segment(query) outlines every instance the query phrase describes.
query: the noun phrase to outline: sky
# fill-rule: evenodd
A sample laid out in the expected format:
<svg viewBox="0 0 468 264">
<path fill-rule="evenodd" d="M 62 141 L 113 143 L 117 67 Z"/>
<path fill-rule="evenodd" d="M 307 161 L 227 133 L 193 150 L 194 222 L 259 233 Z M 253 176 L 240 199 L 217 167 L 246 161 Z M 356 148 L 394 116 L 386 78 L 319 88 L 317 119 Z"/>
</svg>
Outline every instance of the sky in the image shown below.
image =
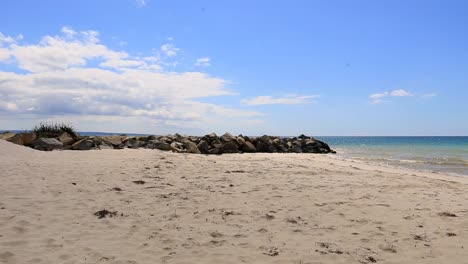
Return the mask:
<svg viewBox="0 0 468 264">
<path fill-rule="evenodd" d="M 79 131 L 116 132 L 160 134 L 177 133 L 199 135 L 211 132 L 256 135 L 266 134 L 288 136 L 301 134 L 325 136 L 442 135 L 468 135 L 468 1 L 394 0 L 319 1 L 311 0 L 272 1 L 260 0 L 213 1 L 101 0 L 62 1 L 4 0 L 0 5 L 0 130 L 18 130 L 29 129 L 39 122 L 63 122 L 71 124 Z"/>
</svg>

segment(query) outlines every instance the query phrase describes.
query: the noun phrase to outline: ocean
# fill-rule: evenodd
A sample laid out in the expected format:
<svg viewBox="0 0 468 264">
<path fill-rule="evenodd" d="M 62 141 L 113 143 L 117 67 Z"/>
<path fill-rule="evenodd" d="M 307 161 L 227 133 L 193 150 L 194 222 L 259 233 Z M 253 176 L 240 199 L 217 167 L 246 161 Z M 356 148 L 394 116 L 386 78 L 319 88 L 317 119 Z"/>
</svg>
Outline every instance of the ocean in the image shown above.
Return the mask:
<svg viewBox="0 0 468 264">
<path fill-rule="evenodd" d="M 336 150 L 338 156 L 387 165 L 410 168 L 434 172 L 440 172 L 459 175 L 468 176 L 468 136 L 419 136 L 415 137 L 401 136 L 387 136 L 375 137 L 369 136 L 361 137 L 341 136 L 337 137 L 331 136 L 319 136 L 318 139 L 328 143 L 332 149 Z"/>
</svg>

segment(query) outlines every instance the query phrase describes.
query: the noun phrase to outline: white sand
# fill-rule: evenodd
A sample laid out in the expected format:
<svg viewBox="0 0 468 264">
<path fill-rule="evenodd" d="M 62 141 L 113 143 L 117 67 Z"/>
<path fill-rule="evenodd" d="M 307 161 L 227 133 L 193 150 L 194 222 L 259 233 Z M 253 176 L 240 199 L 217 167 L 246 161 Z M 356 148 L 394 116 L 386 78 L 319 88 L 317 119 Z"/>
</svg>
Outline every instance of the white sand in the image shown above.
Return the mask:
<svg viewBox="0 0 468 264">
<path fill-rule="evenodd" d="M 110 263 L 374 263 L 468 263 L 468 196 L 466 179 L 437 174 L 374 166 L 365 163 L 339 160 L 332 156 L 305 154 L 237 154 L 213 156 L 167 153 L 155 150 L 123 150 L 39 152 L 0 140 L 0 263 L 77 263 L 81 264 Z M 99 219 L 93 214 L 102 209 L 118 212 L 116 217 Z M 457 217 L 439 216 L 442 212 L 454 213 Z M 134 180 L 143 180 L 146 184 L 134 184 Z M 116 186 L 123 191 L 113 190 Z"/>
</svg>

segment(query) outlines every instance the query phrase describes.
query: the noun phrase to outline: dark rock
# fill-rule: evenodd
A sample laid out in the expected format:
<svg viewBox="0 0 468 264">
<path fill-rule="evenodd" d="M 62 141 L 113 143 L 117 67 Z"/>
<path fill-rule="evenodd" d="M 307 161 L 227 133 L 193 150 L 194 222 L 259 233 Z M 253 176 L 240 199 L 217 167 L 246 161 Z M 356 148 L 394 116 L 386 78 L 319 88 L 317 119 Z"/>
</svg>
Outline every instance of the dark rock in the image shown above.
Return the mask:
<svg viewBox="0 0 468 264">
<path fill-rule="evenodd" d="M 95 148 L 95 145 L 93 141 L 89 139 L 83 139 L 73 144 L 71 148 L 74 150 L 89 150 Z"/>
<path fill-rule="evenodd" d="M 209 152 L 209 147 L 208 143 L 204 140 L 200 140 L 200 141 L 197 146 L 199 150 L 202 154 L 208 154 Z"/>
<path fill-rule="evenodd" d="M 220 141 L 217 139 L 216 139 L 212 141 L 210 145 L 211 147 L 216 148 L 222 148 L 222 144 L 221 141 Z"/>
<path fill-rule="evenodd" d="M 151 140 L 155 140 L 158 138 L 154 135 L 151 135 L 147 137 L 147 141 Z"/>
<path fill-rule="evenodd" d="M 214 148 L 209 150 L 209 154 L 213 154 L 218 155 L 222 154 L 223 152 L 222 148 Z"/>
<path fill-rule="evenodd" d="M 257 141 L 256 150 L 258 152 L 269 152 L 269 148 L 271 146 L 267 143 L 269 142 Z"/>
<path fill-rule="evenodd" d="M 222 148 L 223 152 L 224 153 L 239 153 L 237 144 L 233 141 L 223 144 Z"/>
<path fill-rule="evenodd" d="M 137 138 L 138 141 L 147 142 L 149 140 L 149 136 L 141 136 Z"/>
<path fill-rule="evenodd" d="M 129 139 L 125 139 L 123 142 L 124 145 L 129 148 L 135 149 L 139 147 L 140 143 L 136 138 L 127 138 Z"/>
<path fill-rule="evenodd" d="M 298 145 L 293 146 L 290 150 L 291 152 L 296 153 L 302 153 L 302 148 Z"/>
<path fill-rule="evenodd" d="M 269 145 L 268 148 L 268 153 L 274 153 L 278 152 L 277 148 L 275 146 L 271 145 Z"/>
<path fill-rule="evenodd" d="M 63 144 L 61 142 L 54 138 L 40 138 L 34 142 L 33 145 L 35 149 L 45 151 L 51 151 L 55 149 L 61 149 L 63 148 Z"/>
<path fill-rule="evenodd" d="M 251 142 L 247 141 L 246 141 L 242 147 L 242 150 L 243 152 L 252 153 L 256 152 L 256 148 L 255 147 Z"/>
<path fill-rule="evenodd" d="M 169 143 L 163 142 L 157 142 L 154 146 L 155 149 L 158 149 L 164 151 L 168 151 L 172 150 L 171 145 Z"/>
</svg>

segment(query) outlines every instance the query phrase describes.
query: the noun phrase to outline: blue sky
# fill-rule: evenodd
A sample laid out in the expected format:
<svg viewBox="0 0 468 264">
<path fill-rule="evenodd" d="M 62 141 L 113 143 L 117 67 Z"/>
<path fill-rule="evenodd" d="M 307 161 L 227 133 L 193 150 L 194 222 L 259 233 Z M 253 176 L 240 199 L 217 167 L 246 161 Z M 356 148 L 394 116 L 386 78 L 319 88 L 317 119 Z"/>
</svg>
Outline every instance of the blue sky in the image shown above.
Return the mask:
<svg viewBox="0 0 468 264">
<path fill-rule="evenodd" d="M 8 1 L 1 2 L 0 33 L 0 129 L 26 129 L 41 121 L 49 122 L 60 121 L 73 123 L 80 131 L 204 134 L 211 131 L 250 134 L 296 135 L 302 133 L 313 135 L 468 135 L 468 12 L 468 1 L 188 1 L 125 0 L 117 1 Z"/>
</svg>

